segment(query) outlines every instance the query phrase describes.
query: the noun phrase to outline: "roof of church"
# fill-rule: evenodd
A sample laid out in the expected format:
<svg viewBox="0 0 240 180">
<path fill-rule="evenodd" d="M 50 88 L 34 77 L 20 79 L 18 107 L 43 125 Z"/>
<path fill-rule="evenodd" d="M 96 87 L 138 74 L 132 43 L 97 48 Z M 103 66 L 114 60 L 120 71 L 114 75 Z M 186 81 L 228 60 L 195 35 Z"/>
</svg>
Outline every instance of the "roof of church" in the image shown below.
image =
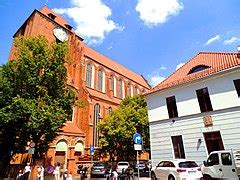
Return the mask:
<svg viewBox="0 0 240 180">
<path fill-rule="evenodd" d="M 214 52 L 199 52 L 196 56 L 191 59 L 180 68 L 174 72 L 172 74 L 159 84 L 153 88 L 147 93 L 145 94 L 151 94 L 171 87 L 176 86 L 193 81 L 194 80 L 209 76 L 217 73 L 240 65 L 240 53 L 236 53 Z"/>
</svg>

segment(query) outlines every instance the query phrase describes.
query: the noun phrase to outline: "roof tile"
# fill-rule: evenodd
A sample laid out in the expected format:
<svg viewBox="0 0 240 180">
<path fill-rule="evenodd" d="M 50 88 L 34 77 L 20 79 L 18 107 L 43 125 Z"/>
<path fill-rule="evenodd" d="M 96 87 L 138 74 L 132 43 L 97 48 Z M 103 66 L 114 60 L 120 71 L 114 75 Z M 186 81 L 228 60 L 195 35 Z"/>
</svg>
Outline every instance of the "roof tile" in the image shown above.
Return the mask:
<svg viewBox="0 0 240 180">
<path fill-rule="evenodd" d="M 176 71 L 172 73 L 169 77 L 146 93 L 146 94 L 150 94 L 159 91 L 163 89 L 169 88 L 173 86 L 179 85 L 197 79 L 214 74 L 221 71 L 240 65 L 240 53 L 232 53 L 212 52 L 201 52 L 191 59 L 184 65 Z M 201 71 L 189 74 L 190 70 L 200 65 L 208 66 L 210 67 L 206 69 Z"/>
</svg>

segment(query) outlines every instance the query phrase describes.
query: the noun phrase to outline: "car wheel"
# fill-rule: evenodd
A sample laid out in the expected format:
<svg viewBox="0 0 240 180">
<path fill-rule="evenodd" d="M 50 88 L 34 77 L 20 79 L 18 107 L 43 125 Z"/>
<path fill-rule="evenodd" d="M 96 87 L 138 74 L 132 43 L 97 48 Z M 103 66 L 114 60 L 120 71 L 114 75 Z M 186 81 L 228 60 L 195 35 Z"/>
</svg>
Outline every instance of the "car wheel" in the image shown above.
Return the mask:
<svg viewBox="0 0 240 180">
<path fill-rule="evenodd" d="M 168 180 L 175 180 L 175 179 L 173 175 L 169 175 Z"/>
<path fill-rule="evenodd" d="M 156 176 L 154 172 L 151 172 L 151 180 L 157 180 Z"/>
<path fill-rule="evenodd" d="M 212 180 L 211 176 L 204 174 L 203 177 L 204 180 Z"/>
</svg>

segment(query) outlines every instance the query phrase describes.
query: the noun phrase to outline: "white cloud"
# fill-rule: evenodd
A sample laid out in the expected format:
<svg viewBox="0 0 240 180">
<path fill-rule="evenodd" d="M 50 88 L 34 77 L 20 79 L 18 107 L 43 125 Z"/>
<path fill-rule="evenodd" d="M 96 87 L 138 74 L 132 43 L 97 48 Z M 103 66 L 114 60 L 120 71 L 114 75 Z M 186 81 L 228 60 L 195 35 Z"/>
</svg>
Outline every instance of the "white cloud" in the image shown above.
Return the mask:
<svg viewBox="0 0 240 180">
<path fill-rule="evenodd" d="M 217 35 L 213 37 L 208 40 L 205 44 L 205 45 L 209 45 L 215 41 L 220 40 L 220 35 Z"/>
<path fill-rule="evenodd" d="M 124 31 L 124 27 L 119 26 L 119 25 L 109 18 L 111 15 L 111 9 L 107 6 L 100 0 L 71 0 L 71 5 L 74 7 L 68 8 L 64 8 L 56 9 L 55 7 L 54 11 L 60 14 L 64 14 L 66 15 L 73 20 L 76 25 L 76 30 L 75 32 L 86 40 L 86 43 L 91 44 L 101 44 L 104 39 L 107 33 L 109 33 L 114 30 Z"/>
<path fill-rule="evenodd" d="M 176 16 L 184 7 L 182 3 L 177 0 L 138 0 L 135 10 L 140 13 L 140 19 L 143 20 L 146 25 L 151 27 L 152 26 L 162 24 L 166 22 L 169 18 L 171 16 Z"/>
<path fill-rule="evenodd" d="M 164 80 L 165 78 L 165 77 L 158 75 L 155 75 L 151 76 L 149 80 L 149 84 L 153 87 L 154 87 Z"/>
<path fill-rule="evenodd" d="M 176 67 L 175 71 L 176 70 L 177 70 L 185 64 L 186 63 L 179 63 Z"/>
<path fill-rule="evenodd" d="M 156 70 L 151 73 L 152 74 L 147 75 L 147 78 L 150 85 L 154 87 L 155 86 L 157 85 L 165 79 L 165 77 L 161 75 L 161 71 L 164 70 L 168 69 L 166 67 L 162 65 L 161 67 L 160 67 Z"/>
<path fill-rule="evenodd" d="M 224 40 L 223 44 L 225 45 L 229 45 L 235 42 L 240 41 L 240 39 L 236 37 L 232 37 L 232 38 Z"/>
</svg>

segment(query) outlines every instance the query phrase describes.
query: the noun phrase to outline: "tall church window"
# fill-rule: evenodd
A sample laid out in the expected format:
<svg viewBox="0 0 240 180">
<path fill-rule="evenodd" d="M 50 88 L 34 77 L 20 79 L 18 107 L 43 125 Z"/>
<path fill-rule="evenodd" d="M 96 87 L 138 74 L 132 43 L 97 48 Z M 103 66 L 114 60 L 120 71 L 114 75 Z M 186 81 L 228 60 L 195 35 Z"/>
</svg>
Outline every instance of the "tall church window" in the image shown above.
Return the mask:
<svg viewBox="0 0 240 180">
<path fill-rule="evenodd" d="M 127 88 L 127 96 L 131 96 L 131 85 L 132 84 L 128 83 Z"/>
<path fill-rule="evenodd" d="M 133 95 L 137 95 L 137 86 L 134 86 Z"/>
<path fill-rule="evenodd" d="M 99 145 L 99 131 L 97 129 L 97 125 L 100 120 L 100 105 L 98 104 L 97 103 L 94 107 L 94 116 L 93 131 L 93 145 L 94 147 L 98 147 Z"/>
<path fill-rule="evenodd" d="M 114 75 L 111 75 L 110 82 L 110 90 L 112 90 L 114 98 L 115 96 L 116 98 L 116 80 Z"/>
<path fill-rule="evenodd" d="M 98 81 L 97 90 L 102 91 L 103 91 L 103 72 L 104 71 L 100 70 L 98 72 Z"/>
<path fill-rule="evenodd" d="M 86 69 L 86 86 L 91 88 L 92 86 L 92 76 L 93 74 L 92 69 L 92 65 L 91 64 L 87 64 Z"/>
<path fill-rule="evenodd" d="M 123 83 L 122 79 L 119 79 L 118 82 L 118 97 L 122 99 L 123 99 Z"/>
<path fill-rule="evenodd" d="M 109 116 L 112 112 L 112 107 L 109 107 L 108 110 L 108 114 Z"/>
</svg>

